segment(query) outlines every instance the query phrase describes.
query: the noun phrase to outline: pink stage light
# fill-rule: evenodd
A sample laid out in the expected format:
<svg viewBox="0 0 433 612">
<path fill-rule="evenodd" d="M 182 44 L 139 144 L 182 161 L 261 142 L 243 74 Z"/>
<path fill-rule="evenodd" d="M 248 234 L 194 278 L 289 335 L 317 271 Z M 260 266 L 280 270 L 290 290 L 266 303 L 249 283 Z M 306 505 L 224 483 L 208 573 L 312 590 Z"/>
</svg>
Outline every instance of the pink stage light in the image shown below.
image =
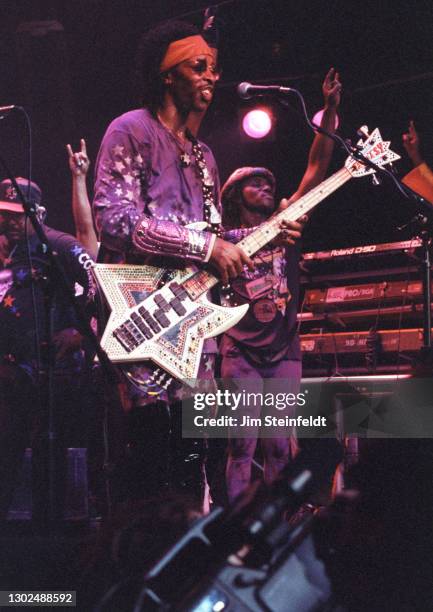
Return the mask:
<svg viewBox="0 0 433 612">
<path fill-rule="evenodd" d="M 313 124 L 320 126 L 321 124 L 322 119 L 324 111 L 323 109 L 317 112 L 314 116 L 312 120 Z M 335 120 L 334 129 L 337 130 L 339 125 L 339 120 L 338 115 L 336 115 Z"/>
<path fill-rule="evenodd" d="M 272 119 L 269 113 L 262 109 L 255 109 L 248 112 L 244 117 L 242 123 L 243 129 L 248 136 L 255 139 L 264 138 L 270 131 L 272 127 Z"/>
</svg>

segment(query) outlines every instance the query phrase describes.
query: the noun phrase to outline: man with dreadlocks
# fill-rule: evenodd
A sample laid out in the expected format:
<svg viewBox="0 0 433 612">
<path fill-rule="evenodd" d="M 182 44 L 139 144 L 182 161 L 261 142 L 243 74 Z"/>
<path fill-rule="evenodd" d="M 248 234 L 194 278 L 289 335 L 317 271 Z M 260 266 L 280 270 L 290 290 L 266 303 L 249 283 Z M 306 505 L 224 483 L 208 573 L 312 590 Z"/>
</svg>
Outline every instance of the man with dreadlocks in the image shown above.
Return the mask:
<svg viewBox="0 0 433 612">
<path fill-rule="evenodd" d="M 221 376 L 226 379 L 284 379 L 284 392 L 298 393 L 301 375 L 301 357 L 296 321 L 299 291 L 299 265 L 300 245 L 292 239 L 297 237 L 295 232 L 289 229 L 284 241 L 275 242 L 260 250 L 253 259 L 256 267 L 251 271 L 246 271 L 231 283 L 231 293 L 225 297 L 229 305 L 248 303 L 250 307 L 244 318 L 223 335 L 220 347 L 222 357 Z M 221 194 L 223 226 L 228 230 L 224 236 L 235 243 L 247 236 L 254 228 L 267 220 L 275 211 L 275 176 L 265 167 L 243 167 L 234 171 L 223 186 Z M 257 437 L 237 438 L 235 433 L 230 439 L 226 475 L 228 497 L 231 502 L 250 482 L 252 461 L 257 443 Z M 317 134 L 311 147 L 307 169 L 297 190 L 289 199 L 281 201 L 280 210 L 294 202 L 322 181 L 328 168 L 334 142 L 322 134 Z M 290 449 L 289 438 L 262 438 L 261 443 L 264 460 L 264 477 L 267 482 L 273 481 L 287 463 Z M 321 126 L 330 132 L 335 129 L 337 108 L 340 101 L 341 86 L 338 73 L 330 68 L 322 87 L 325 105 Z M 238 418 L 244 413 L 253 418 L 260 416 L 262 405 L 240 407 L 237 412 Z M 270 384 L 269 391 L 275 391 L 276 382 Z"/>
<path fill-rule="evenodd" d="M 100 259 L 106 262 L 146 263 L 160 267 L 178 267 L 180 260 L 190 263 L 210 262 L 225 280 L 241 271 L 243 264 L 252 264 L 239 248 L 220 239 L 215 231 L 220 221 L 217 197 L 219 182 L 215 160 L 209 148 L 198 141 L 187 128 L 190 114 L 203 115 L 210 104 L 219 75 L 215 62 L 215 54 L 195 27 L 186 23 L 172 21 L 146 33 L 140 43 L 138 58 L 143 107 L 126 113 L 114 120 L 108 128 L 102 142 L 97 161 L 94 210 L 101 241 Z M 145 365 L 140 363 L 128 368 L 130 378 L 138 382 L 128 388 L 128 445 L 134 472 L 142 474 L 142 480 L 131 483 L 133 496 L 141 496 L 143 492 L 152 493 L 168 481 L 169 431 L 173 425 L 166 420 L 174 417 L 167 409 L 167 402 L 174 400 L 165 393 L 154 399 L 138 381 L 146 381 L 149 373 Z M 203 368 L 206 373 L 212 371 L 212 359 L 216 349 L 213 341 L 208 341 L 204 348 Z M 186 224 L 206 220 L 212 229 L 204 231 L 188 228 Z"/>
</svg>

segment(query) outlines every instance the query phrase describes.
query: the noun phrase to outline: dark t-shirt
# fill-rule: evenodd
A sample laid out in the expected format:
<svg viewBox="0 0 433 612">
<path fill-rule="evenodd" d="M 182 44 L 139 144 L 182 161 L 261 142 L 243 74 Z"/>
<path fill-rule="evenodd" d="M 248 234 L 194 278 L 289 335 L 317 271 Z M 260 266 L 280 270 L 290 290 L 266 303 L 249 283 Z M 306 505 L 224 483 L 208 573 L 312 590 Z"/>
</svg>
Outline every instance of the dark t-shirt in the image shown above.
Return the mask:
<svg viewBox="0 0 433 612">
<path fill-rule="evenodd" d="M 240 322 L 225 333 L 222 339 L 220 349 L 223 356 L 234 348 L 238 348 L 255 363 L 262 364 L 274 363 L 284 358 L 301 360 L 296 318 L 299 296 L 299 268 L 300 244 L 293 247 L 286 247 L 263 248 L 252 258 L 255 264 L 254 271 L 245 270 L 243 275 L 231 282 L 232 294 L 222 300 L 227 305 L 231 305 L 248 303 L 250 308 Z M 235 231 L 226 233 L 225 238 L 230 239 L 239 233 Z"/>
<path fill-rule="evenodd" d="M 29 374 L 33 374 L 36 357 L 35 337 L 37 328 L 39 332 L 42 359 L 44 366 L 46 361 L 47 319 L 46 312 L 48 281 L 53 289 L 55 307 L 53 311 L 53 333 L 69 328 L 76 328 L 77 324 L 74 310 L 61 286 L 56 274 L 50 276 L 50 265 L 37 236 L 33 234 L 29 240 L 33 273 L 30 273 L 26 242 L 22 241 L 18 243 L 6 259 L 0 277 L 0 360 L 10 359 L 26 370 Z M 93 286 L 91 272 L 92 260 L 84 248 L 73 236 L 45 227 L 47 238 L 52 249 L 56 252 L 67 276 L 69 286 L 74 290 L 77 284 L 78 293 L 86 295 Z M 79 366 L 80 357 L 72 354 L 55 364 L 57 368 L 71 369 Z M 34 304 L 32 294 L 32 284 L 34 288 Z"/>
</svg>

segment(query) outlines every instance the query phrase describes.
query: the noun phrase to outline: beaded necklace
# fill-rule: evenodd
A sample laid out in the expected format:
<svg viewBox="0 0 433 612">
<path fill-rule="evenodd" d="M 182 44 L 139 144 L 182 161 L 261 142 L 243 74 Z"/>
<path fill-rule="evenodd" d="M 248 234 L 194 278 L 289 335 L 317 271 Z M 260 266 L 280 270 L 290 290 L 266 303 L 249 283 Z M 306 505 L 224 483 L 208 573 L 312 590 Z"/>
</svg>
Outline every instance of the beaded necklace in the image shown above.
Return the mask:
<svg viewBox="0 0 433 612">
<path fill-rule="evenodd" d="M 195 138 L 191 132 L 187 129 L 185 134 L 192 144 L 192 153 L 196 161 L 199 175 L 201 180 L 204 209 L 204 219 L 208 224 L 212 232 L 219 236 L 222 236 L 221 217 L 219 212 L 215 205 L 213 196 L 214 182 L 209 172 L 201 145 L 199 141 Z"/>
<path fill-rule="evenodd" d="M 195 158 L 198 172 L 200 178 L 202 190 L 204 210 L 203 209 L 204 220 L 209 226 L 209 230 L 220 237 L 222 236 L 221 219 L 220 213 L 215 205 L 213 196 L 214 182 L 209 172 L 201 145 L 188 128 L 186 128 L 184 133 L 177 132 L 168 126 L 163 120 L 159 113 L 157 117 L 162 126 L 171 134 L 180 152 L 179 156 L 181 168 L 187 168 L 191 166 L 191 157 L 185 149 L 182 142 L 182 135 L 191 142 L 191 155 Z"/>
</svg>

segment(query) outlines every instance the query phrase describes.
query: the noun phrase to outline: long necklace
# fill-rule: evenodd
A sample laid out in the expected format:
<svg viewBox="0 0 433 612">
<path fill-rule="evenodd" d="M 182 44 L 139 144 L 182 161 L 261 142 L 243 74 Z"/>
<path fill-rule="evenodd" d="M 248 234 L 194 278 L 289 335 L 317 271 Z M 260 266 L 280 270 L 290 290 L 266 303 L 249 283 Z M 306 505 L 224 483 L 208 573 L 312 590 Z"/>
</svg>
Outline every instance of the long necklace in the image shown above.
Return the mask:
<svg viewBox="0 0 433 612">
<path fill-rule="evenodd" d="M 204 219 L 208 224 L 211 231 L 219 236 L 222 236 L 221 217 L 214 201 L 214 182 L 209 172 L 203 151 L 200 142 L 195 138 L 191 132 L 187 129 L 185 133 L 186 137 L 192 142 L 192 153 L 196 161 L 199 175 L 201 181 L 204 210 Z"/>
<path fill-rule="evenodd" d="M 191 154 L 195 159 L 201 183 L 203 200 L 203 212 L 204 220 L 209 226 L 210 231 L 220 236 L 222 235 L 221 220 L 221 216 L 214 202 L 214 182 L 209 172 L 203 151 L 199 141 L 194 136 L 188 128 L 183 129 L 176 131 L 169 127 L 158 112 L 157 116 L 160 123 L 171 135 L 180 152 L 179 156 L 181 168 L 188 168 L 192 164 L 191 157 L 184 146 L 187 139 L 191 144 Z"/>
</svg>

